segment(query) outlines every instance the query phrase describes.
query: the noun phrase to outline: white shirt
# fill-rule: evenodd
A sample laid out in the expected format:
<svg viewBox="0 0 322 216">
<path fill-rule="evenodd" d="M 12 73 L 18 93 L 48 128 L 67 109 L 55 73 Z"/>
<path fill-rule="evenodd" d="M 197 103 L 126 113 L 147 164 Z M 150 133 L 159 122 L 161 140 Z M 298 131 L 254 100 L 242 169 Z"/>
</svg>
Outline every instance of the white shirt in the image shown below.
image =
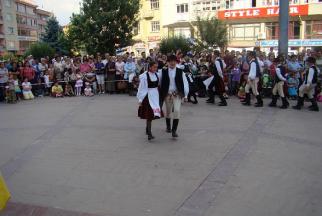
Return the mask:
<svg viewBox="0 0 322 216">
<path fill-rule="evenodd" d="M 116 74 L 119 75 L 124 73 L 124 67 L 125 63 L 122 61 L 123 62 L 118 62 L 118 60 L 115 64 Z"/>
<path fill-rule="evenodd" d="M 276 70 L 276 74 L 280 80 L 284 81 L 285 83 L 286 79 L 286 77 L 285 79 L 281 73 L 280 67 L 279 69 L 277 66 Z"/>
<path fill-rule="evenodd" d="M 256 76 L 256 61 L 255 63 L 254 59 L 250 65 L 250 69 L 248 77 L 248 80 L 255 80 Z"/>
<path fill-rule="evenodd" d="M 157 77 L 155 73 L 147 72 L 145 72 L 139 76 L 140 82 L 138 90 L 137 97 L 140 103 L 142 102 L 148 93 L 149 90 L 148 85 L 147 77 L 147 73 L 149 73 L 150 80 L 153 82 L 157 80 Z"/>
<path fill-rule="evenodd" d="M 170 80 L 169 85 L 169 89 L 168 93 L 171 94 L 177 91 L 177 89 L 175 81 L 176 73 L 177 68 L 168 68 L 169 80 Z M 187 98 L 189 93 L 189 84 L 185 75 L 186 74 L 182 72 L 182 75 L 184 87 L 184 94 L 185 98 Z M 162 76 L 162 72 L 159 74 L 158 74 L 160 78 L 160 82 L 161 82 Z"/>
<path fill-rule="evenodd" d="M 221 58 L 216 58 L 215 65 L 217 69 L 218 73 L 221 78 L 223 78 L 223 72 L 221 68 L 219 60 Z M 226 65 L 224 61 L 225 60 L 221 60 L 223 64 L 223 69 L 227 68 L 226 67 Z"/>
<path fill-rule="evenodd" d="M 304 84 L 309 87 L 312 83 L 314 75 L 315 72 L 313 68 L 309 68 L 309 73 L 307 79 L 307 84 Z"/>
<path fill-rule="evenodd" d="M 102 62 L 104 65 L 105 67 L 106 65 L 108 62 L 108 61 L 109 60 L 106 59 L 102 60 Z"/>
</svg>

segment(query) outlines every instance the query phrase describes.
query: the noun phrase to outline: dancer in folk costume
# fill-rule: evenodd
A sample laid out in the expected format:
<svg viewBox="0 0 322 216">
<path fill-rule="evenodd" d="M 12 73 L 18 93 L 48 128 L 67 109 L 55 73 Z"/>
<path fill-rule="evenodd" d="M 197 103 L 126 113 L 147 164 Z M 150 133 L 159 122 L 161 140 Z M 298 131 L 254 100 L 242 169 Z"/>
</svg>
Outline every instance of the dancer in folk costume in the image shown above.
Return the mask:
<svg viewBox="0 0 322 216">
<path fill-rule="evenodd" d="M 226 67 L 226 65 L 224 61 L 220 58 L 220 52 L 217 50 L 214 51 L 213 60 L 214 63 L 213 68 L 212 75 L 214 75 L 209 78 L 211 80 L 210 84 L 207 86 L 209 97 L 209 98 L 206 103 L 215 103 L 215 94 L 216 92 L 221 101 L 218 106 L 227 106 L 227 104 L 226 100 L 224 96 L 225 90 L 225 86 L 223 78 L 224 78 L 223 74 Z M 213 91 L 214 86 L 215 87 L 215 91 Z M 205 80 L 205 84 L 207 83 Z"/>
<path fill-rule="evenodd" d="M 166 109 L 166 119 L 167 133 L 172 133 L 172 137 L 174 138 L 178 137 L 177 130 L 179 122 L 182 99 L 186 102 L 188 101 L 189 88 L 189 84 L 183 70 L 177 67 L 177 59 L 175 55 L 168 56 L 168 68 L 163 68 L 159 76 L 161 81 L 160 87 L 161 101 L 165 103 Z M 172 129 L 171 127 L 171 116 L 173 119 Z"/>
<path fill-rule="evenodd" d="M 284 83 L 287 81 L 286 76 L 286 68 L 283 64 L 285 61 L 283 56 L 279 56 L 273 61 L 277 64 L 275 78 L 275 83 L 272 92 L 272 100 L 270 104 L 268 105 L 271 107 L 276 107 L 278 96 L 280 96 L 282 100 L 282 106 L 279 108 L 283 109 L 287 109 L 289 105 L 289 103 L 286 98 L 284 92 Z"/>
<path fill-rule="evenodd" d="M 259 92 L 259 86 L 258 86 L 261 76 L 261 72 L 259 63 L 256 57 L 256 53 L 257 52 L 253 51 L 249 53 L 250 63 L 250 69 L 247 83 L 245 87 L 246 96 L 245 100 L 242 101 L 243 105 L 250 106 L 251 104 L 251 99 L 250 90 L 251 88 L 253 93 L 256 97 L 257 101 L 257 103 L 255 103 L 255 107 L 263 107 L 263 101 L 261 96 Z"/>
<path fill-rule="evenodd" d="M 308 57 L 306 61 L 308 68 L 305 73 L 304 80 L 302 84 L 299 89 L 299 95 L 297 103 L 297 105 L 292 107 L 295 109 L 300 110 L 304 105 L 304 95 L 307 94 L 307 95 L 310 100 L 312 104 L 309 108 L 309 110 L 314 111 L 319 111 L 319 107 L 318 106 L 315 97 L 314 99 L 315 89 L 318 81 L 318 77 L 319 71 L 315 64 L 316 64 L 316 59 L 313 57 Z"/>
<path fill-rule="evenodd" d="M 152 122 L 153 120 L 161 118 L 162 114 L 161 110 L 159 92 L 158 88 L 159 84 L 159 77 L 157 73 L 157 69 L 158 67 L 156 62 L 153 61 L 149 63 L 149 70 L 140 75 L 140 82 L 138 90 L 137 97 L 139 101 L 139 105 L 138 116 L 142 119 L 146 119 L 146 133 L 149 141 L 155 138 L 152 134 Z"/>
</svg>

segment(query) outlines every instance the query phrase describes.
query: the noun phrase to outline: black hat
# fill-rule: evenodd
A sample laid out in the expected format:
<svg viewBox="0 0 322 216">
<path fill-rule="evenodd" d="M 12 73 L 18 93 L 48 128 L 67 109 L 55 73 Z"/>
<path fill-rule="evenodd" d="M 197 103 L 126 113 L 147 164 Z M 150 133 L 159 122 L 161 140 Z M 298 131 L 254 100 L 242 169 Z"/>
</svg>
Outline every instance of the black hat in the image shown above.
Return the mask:
<svg viewBox="0 0 322 216">
<path fill-rule="evenodd" d="M 177 61 L 177 57 L 176 56 L 172 54 L 173 55 L 168 56 L 167 61 L 169 62 L 173 61 Z"/>
<path fill-rule="evenodd" d="M 306 62 L 314 64 L 316 63 L 316 58 L 312 57 L 308 57 L 306 61 Z"/>
</svg>

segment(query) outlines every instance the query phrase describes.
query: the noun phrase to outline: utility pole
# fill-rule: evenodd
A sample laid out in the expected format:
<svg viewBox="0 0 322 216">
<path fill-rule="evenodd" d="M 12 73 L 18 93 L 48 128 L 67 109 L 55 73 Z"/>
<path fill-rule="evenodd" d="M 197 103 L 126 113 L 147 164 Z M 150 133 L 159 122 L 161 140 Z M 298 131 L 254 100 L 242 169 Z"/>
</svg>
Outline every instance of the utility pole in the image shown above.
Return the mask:
<svg viewBox="0 0 322 216">
<path fill-rule="evenodd" d="M 279 44 L 278 51 L 279 49 L 279 54 L 284 54 L 286 57 L 288 54 L 288 35 L 289 17 L 289 0 L 279 0 L 279 33 L 280 31 L 279 40 Z"/>
</svg>

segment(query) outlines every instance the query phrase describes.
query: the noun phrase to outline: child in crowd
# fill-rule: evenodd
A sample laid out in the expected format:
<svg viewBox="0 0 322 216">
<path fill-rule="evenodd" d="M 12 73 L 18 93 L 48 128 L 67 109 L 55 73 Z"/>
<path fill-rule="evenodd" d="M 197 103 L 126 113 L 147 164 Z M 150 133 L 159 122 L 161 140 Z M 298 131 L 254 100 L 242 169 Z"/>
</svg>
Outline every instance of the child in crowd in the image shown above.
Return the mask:
<svg viewBox="0 0 322 216">
<path fill-rule="evenodd" d="M 8 85 L 6 87 L 6 101 L 9 103 L 16 103 L 17 100 L 15 92 L 15 81 L 12 74 L 9 76 L 8 83 L 7 81 Z"/>
<path fill-rule="evenodd" d="M 45 88 L 44 84 L 43 84 L 41 79 L 39 78 L 37 81 L 37 82 L 34 86 L 33 92 L 34 90 L 34 95 L 37 97 L 43 97 L 44 95 Z"/>
<path fill-rule="evenodd" d="M 298 95 L 297 95 L 299 83 L 299 81 L 296 77 L 296 73 L 291 73 L 287 81 L 288 83 L 288 93 L 291 100 L 296 100 Z"/>
<path fill-rule="evenodd" d="M 71 97 L 75 95 L 71 84 L 69 83 L 68 82 L 65 86 L 65 96 Z"/>
<path fill-rule="evenodd" d="M 34 96 L 31 90 L 32 90 L 32 88 L 31 84 L 28 80 L 28 78 L 24 78 L 24 82 L 22 84 L 23 92 L 23 96 L 25 100 L 30 100 L 34 99 Z"/>
<path fill-rule="evenodd" d="M 81 91 L 83 86 L 83 82 L 82 77 L 79 72 L 76 76 L 77 78 L 76 82 L 75 87 L 76 96 L 80 96 L 81 95 Z"/>
<path fill-rule="evenodd" d="M 52 96 L 57 98 L 58 97 L 63 97 L 63 89 L 61 85 L 60 86 L 57 80 L 54 84 L 54 86 L 52 88 L 51 92 Z"/>
<path fill-rule="evenodd" d="M 84 90 L 84 92 L 85 96 L 89 97 L 94 96 L 93 91 L 92 93 L 92 89 L 89 82 L 86 82 L 85 84 L 86 86 Z"/>
<path fill-rule="evenodd" d="M 45 93 L 46 95 L 50 95 L 51 83 L 50 77 L 51 78 L 48 70 L 46 70 L 45 73 L 44 77 L 45 89 Z"/>
<path fill-rule="evenodd" d="M 247 83 L 248 78 L 248 74 L 247 73 L 243 73 L 242 77 L 241 75 L 240 85 L 238 93 L 238 97 L 241 99 L 244 99 L 246 95 L 245 91 L 245 87 Z"/>
<path fill-rule="evenodd" d="M 15 89 L 16 96 L 17 100 L 21 100 L 23 98 L 21 89 L 19 85 L 19 81 L 17 77 L 14 81 Z"/>
<path fill-rule="evenodd" d="M 237 92 L 239 87 L 240 78 L 241 72 L 240 67 L 237 62 L 235 62 L 231 71 L 232 76 L 231 81 L 232 82 L 231 89 L 231 95 L 236 95 Z"/>
</svg>

